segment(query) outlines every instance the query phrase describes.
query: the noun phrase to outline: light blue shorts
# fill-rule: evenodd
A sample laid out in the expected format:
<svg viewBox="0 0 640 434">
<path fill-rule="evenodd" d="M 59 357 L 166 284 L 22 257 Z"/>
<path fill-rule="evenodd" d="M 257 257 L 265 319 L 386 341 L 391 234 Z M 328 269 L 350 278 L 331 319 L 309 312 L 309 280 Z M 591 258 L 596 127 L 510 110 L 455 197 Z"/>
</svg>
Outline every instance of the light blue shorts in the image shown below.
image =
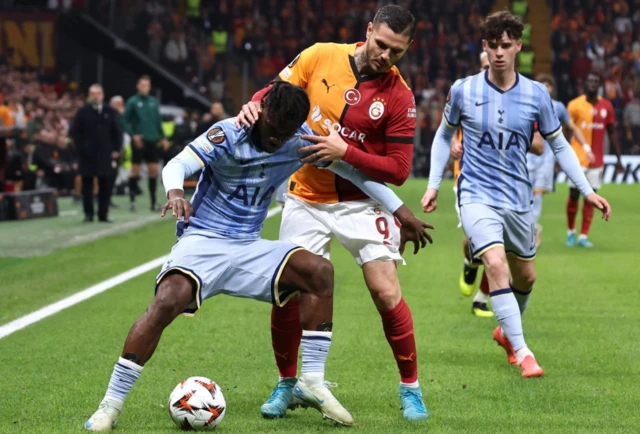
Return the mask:
<svg viewBox="0 0 640 434">
<path fill-rule="evenodd" d="M 550 192 L 554 191 L 554 178 L 555 160 L 544 155 L 540 156 L 534 156 L 527 153 L 527 167 L 529 174 L 529 176 L 533 189 L 538 189 L 546 192 Z"/>
<path fill-rule="evenodd" d="M 479 258 L 488 250 L 497 246 L 503 246 L 506 252 L 514 255 L 521 260 L 533 260 L 536 254 L 535 239 L 535 224 L 532 211 L 518 212 L 507 209 L 497 208 L 482 204 L 474 203 L 460 206 L 462 226 L 468 239 L 471 258 Z"/>
<path fill-rule="evenodd" d="M 303 249 L 293 243 L 260 239 L 244 240 L 223 238 L 207 233 L 192 231 L 182 236 L 174 246 L 156 279 L 156 290 L 163 277 L 170 271 L 177 271 L 192 279 L 196 285 L 195 301 L 183 312 L 187 314 L 194 314 L 201 306 L 203 300 L 221 294 L 258 300 L 282 306 L 297 294 L 297 291 L 279 291 L 278 284 L 281 273 L 292 254 Z"/>
</svg>

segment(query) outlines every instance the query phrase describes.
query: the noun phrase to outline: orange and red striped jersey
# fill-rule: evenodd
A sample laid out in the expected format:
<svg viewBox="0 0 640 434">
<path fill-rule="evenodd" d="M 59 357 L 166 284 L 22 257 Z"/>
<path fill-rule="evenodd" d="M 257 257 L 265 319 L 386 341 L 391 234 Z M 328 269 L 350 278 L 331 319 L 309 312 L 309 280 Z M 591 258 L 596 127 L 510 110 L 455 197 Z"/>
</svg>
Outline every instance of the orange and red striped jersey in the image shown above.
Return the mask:
<svg viewBox="0 0 640 434">
<path fill-rule="evenodd" d="M 416 126 L 416 108 L 413 94 L 395 66 L 385 73 L 361 76 L 357 69 L 354 57 L 355 49 L 363 43 L 351 44 L 317 43 L 300 53 L 279 75 L 280 79 L 305 88 L 312 106 L 306 122 L 319 135 L 328 135 L 332 129 L 337 130 L 349 146 L 343 160 L 380 181 L 401 184 L 409 176 L 413 152 L 413 142 Z M 327 170 L 319 169 L 311 165 L 306 165 L 290 177 L 289 192 L 308 202 L 331 203 L 342 201 L 365 199 L 367 196 L 351 183 Z M 387 169 L 387 179 L 382 179 L 374 174 L 375 170 L 367 171 L 366 157 L 388 156 Z"/>
<path fill-rule="evenodd" d="M 607 126 L 615 123 L 616 119 L 614 110 L 612 104 L 606 99 L 599 97 L 597 103 L 594 105 L 587 101 L 586 96 L 583 95 L 569 102 L 568 106 L 568 110 L 570 117 L 575 124 L 582 132 L 587 142 L 591 147 L 595 157 L 595 161 L 592 167 L 602 167 L 604 154 L 604 139 L 606 132 Z M 572 138 L 571 144 L 579 159 L 582 167 L 589 167 L 589 163 L 582 145 L 574 138 Z"/>
</svg>

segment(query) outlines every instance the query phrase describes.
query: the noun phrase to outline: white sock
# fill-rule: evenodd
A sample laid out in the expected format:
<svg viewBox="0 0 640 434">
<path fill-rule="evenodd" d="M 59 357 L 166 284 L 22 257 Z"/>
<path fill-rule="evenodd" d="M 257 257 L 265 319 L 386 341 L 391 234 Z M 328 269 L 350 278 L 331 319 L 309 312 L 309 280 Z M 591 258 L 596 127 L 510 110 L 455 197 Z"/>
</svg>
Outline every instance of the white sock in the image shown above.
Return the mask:
<svg viewBox="0 0 640 434">
<path fill-rule="evenodd" d="M 568 230 L 568 235 L 575 234 L 575 229 L 571 230 Z"/>
<path fill-rule="evenodd" d="M 301 342 L 302 352 L 302 361 L 301 376 L 307 380 L 315 382 L 317 381 L 324 382 L 324 377 L 325 365 L 331 343 L 332 336 L 332 332 L 324 332 L 303 330 Z"/>
<path fill-rule="evenodd" d="M 283 377 L 279 376 L 278 382 L 285 380 L 286 380 L 293 378 L 297 378 L 295 377 Z"/>
<path fill-rule="evenodd" d="M 487 295 L 481 292 L 482 291 L 477 291 L 473 301 L 476 302 L 484 303 L 484 304 L 488 303 L 489 297 L 489 295 Z"/>
<path fill-rule="evenodd" d="M 534 356 L 532 352 L 526 346 L 516 351 L 516 355 L 518 360 L 518 364 L 522 363 L 523 359 L 527 356 L 529 355 Z"/>
<path fill-rule="evenodd" d="M 406 387 L 411 388 L 419 388 L 419 382 L 417 379 L 415 382 L 409 383 L 408 383 L 403 382 L 399 383 Z"/>
<path fill-rule="evenodd" d="M 579 236 L 579 240 L 586 239 L 587 239 L 587 235 L 583 234 L 580 234 Z"/>
<path fill-rule="evenodd" d="M 123 402 L 126 397 L 133 387 L 140 375 L 143 369 L 143 367 L 129 360 L 120 357 L 114 368 L 104 399 L 112 402 L 117 401 Z"/>
</svg>

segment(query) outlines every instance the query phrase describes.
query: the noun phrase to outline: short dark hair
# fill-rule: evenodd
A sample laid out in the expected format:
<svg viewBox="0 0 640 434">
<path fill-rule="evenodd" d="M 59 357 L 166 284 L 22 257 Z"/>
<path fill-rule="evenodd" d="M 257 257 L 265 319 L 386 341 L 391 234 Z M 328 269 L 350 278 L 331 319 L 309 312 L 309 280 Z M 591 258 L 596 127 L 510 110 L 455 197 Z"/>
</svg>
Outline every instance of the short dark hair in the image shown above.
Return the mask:
<svg viewBox="0 0 640 434">
<path fill-rule="evenodd" d="M 412 40 L 414 39 L 416 31 L 416 20 L 412 13 L 406 8 L 396 5 L 386 5 L 378 10 L 373 19 L 373 25 L 375 26 L 383 23 L 387 25 L 394 33 L 406 35 Z"/>
<path fill-rule="evenodd" d="M 146 75 L 141 75 L 138 80 L 138 82 L 144 80 L 151 82 L 151 80 L 150 76 L 145 74 Z"/>
<path fill-rule="evenodd" d="M 310 105 L 309 98 L 305 90 L 298 86 L 282 81 L 275 81 L 272 86 L 263 98 L 263 102 L 267 107 L 269 121 L 280 131 L 296 131 L 306 120 L 310 110 Z"/>
<path fill-rule="evenodd" d="M 524 26 L 519 17 L 507 11 L 500 11 L 492 14 L 488 16 L 482 25 L 482 38 L 487 41 L 501 40 L 504 32 L 506 32 L 509 38 L 517 40 L 521 39 Z"/>
<path fill-rule="evenodd" d="M 547 74 L 540 74 L 536 76 L 536 81 L 537 81 L 544 84 L 548 84 L 553 87 L 555 85 L 555 81 L 553 77 L 551 75 Z"/>
<path fill-rule="evenodd" d="M 589 77 L 590 76 L 594 76 L 598 78 L 600 83 L 604 83 L 603 77 L 600 72 L 599 72 L 595 70 L 590 70 L 585 78 Z"/>
</svg>

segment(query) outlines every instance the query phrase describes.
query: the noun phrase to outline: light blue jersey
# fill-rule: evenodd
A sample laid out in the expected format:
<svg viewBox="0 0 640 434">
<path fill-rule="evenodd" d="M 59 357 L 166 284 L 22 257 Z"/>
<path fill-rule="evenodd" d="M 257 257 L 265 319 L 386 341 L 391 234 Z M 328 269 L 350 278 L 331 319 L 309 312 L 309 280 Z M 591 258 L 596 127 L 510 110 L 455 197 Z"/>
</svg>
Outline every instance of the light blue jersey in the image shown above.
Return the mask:
<svg viewBox="0 0 640 434">
<path fill-rule="evenodd" d="M 531 210 L 532 189 L 527 168 L 527 152 L 530 147 L 536 122 L 544 139 L 551 138 L 561 133 L 561 128 L 546 87 L 517 73 L 514 87 L 504 92 L 488 81 L 488 70 L 479 74 L 456 81 L 451 89 L 444 112 L 444 119 L 448 127 L 454 128 L 460 125 L 463 131 L 463 153 L 460 176 L 458 180 L 458 200 L 460 205 L 476 203 L 522 212 Z"/>
<path fill-rule="evenodd" d="M 313 144 L 300 139 L 300 134 L 314 134 L 306 124 L 301 127 L 297 134 L 274 153 L 263 152 L 252 143 L 250 130 L 238 129 L 234 124 L 234 119 L 227 119 L 214 124 L 211 128 L 188 145 L 187 149 L 201 162 L 204 167 L 191 202 L 194 212 L 189 220 L 189 229 L 206 230 L 229 238 L 244 239 L 258 238 L 272 199 L 278 187 L 302 166 L 298 148 Z M 179 221 L 176 235 L 182 235 L 185 225 Z"/>
<path fill-rule="evenodd" d="M 234 239 L 257 239 L 262 228 L 271 200 L 280 185 L 302 166 L 300 149 L 313 144 L 300 138 L 302 134 L 313 135 L 312 131 L 305 123 L 298 129 L 297 133 L 279 149 L 272 153 L 261 151 L 251 140 L 251 130 L 237 129 L 232 118 L 217 123 L 187 146 L 184 151 L 169 162 L 163 171 L 163 180 L 166 189 L 181 189 L 184 178 L 202 168 L 202 173 L 191 201 L 193 211 L 187 228 L 182 221 L 178 222 L 177 235 L 194 232 Z M 402 201 L 387 187 L 342 161 L 316 164 L 348 180 L 392 213 L 402 206 Z"/>
</svg>

